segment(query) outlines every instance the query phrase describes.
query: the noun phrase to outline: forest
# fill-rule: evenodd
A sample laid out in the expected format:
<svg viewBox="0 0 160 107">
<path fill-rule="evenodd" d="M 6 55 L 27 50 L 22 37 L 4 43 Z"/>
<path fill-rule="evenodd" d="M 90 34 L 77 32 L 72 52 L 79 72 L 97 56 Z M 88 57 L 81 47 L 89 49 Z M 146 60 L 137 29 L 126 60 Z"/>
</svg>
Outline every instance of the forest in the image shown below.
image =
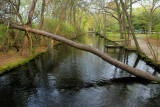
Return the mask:
<svg viewBox="0 0 160 107">
<path fill-rule="evenodd" d="M 59 91 L 58 99 L 63 95 L 65 99 L 57 100 L 57 106 L 64 106 L 65 104 L 73 106 L 83 106 L 77 102 L 82 101 L 81 103 L 85 106 L 90 106 L 95 103 L 88 101 L 85 105 L 85 101 L 78 99 L 75 100 L 76 103 L 72 105 L 73 96 L 66 93 L 66 89 L 70 93 L 76 93 L 84 88 L 97 87 L 110 87 L 107 91 L 116 90 L 119 95 L 118 99 L 117 97 L 108 93 L 103 90 L 104 95 L 108 95 L 112 97 L 109 101 L 105 98 L 100 98 L 100 101 L 104 100 L 107 101 L 97 105 L 94 106 L 116 106 L 116 104 L 121 104 L 125 106 L 129 104 L 135 106 L 146 105 L 150 104 L 152 106 L 160 106 L 156 99 L 158 99 L 160 91 L 156 90 L 160 82 L 159 71 L 160 73 L 160 0 L 0 0 L 0 85 L 0 92 L 6 89 L 10 90 L 7 86 L 20 90 L 25 95 L 21 95 L 25 98 L 21 101 L 10 98 L 15 105 L 34 106 L 44 106 L 40 99 L 34 96 L 32 101 L 25 99 L 30 97 L 29 92 L 36 94 L 42 97 L 44 93 L 45 93 L 44 102 L 48 102 L 48 106 L 52 106 L 52 104 L 56 104 L 56 101 L 51 102 L 56 95 L 57 94 L 49 95 L 52 91 L 45 88 L 48 87 L 53 90 L 58 89 L 64 89 L 63 92 Z M 126 90 L 121 95 L 126 95 L 127 100 L 132 93 L 126 92 L 128 90 L 138 95 L 134 89 L 138 90 L 143 90 L 146 83 L 146 90 L 154 90 L 153 92 L 140 94 L 140 96 L 135 96 L 128 101 L 122 100 L 124 97 L 120 95 L 122 89 Z M 29 88 L 33 90 L 38 87 L 38 85 L 46 90 L 37 90 L 43 93 L 31 92 Z M 144 100 L 139 101 L 138 103 L 130 103 L 130 101 L 142 97 Z M 7 92 L 1 95 L 0 94 L 0 99 L 11 94 Z M 10 84 L 5 85 L 7 80 L 5 79 L 10 77 L 10 83 L 14 84 L 13 86 Z M 2 106 L 10 105 L 1 100 Z M 51 97 L 48 101 L 45 98 L 47 95 Z M 132 87 L 133 89 L 125 89 L 128 86 Z M 90 93 L 86 89 L 84 93 L 88 94 Z M 19 89 L 17 85 L 25 89 Z M 34 100 L 39 100 L 36 102 L 31 102 Z M 82 98 L 79 96 L 75 96 L 73 97 Z M 143 85 L 140 89 L 135 87 L 139 87 Z M 101 91 L 96 89 L 95 92 Z M 117 103 L 112 100 L 116 99 Z M 111 84 L 115 87 L 111 88 Z M 66 103 L 62 101 L 66 99 Z M 120 87 L 116 84 L 121 84 Z M 68 100 L 71 96 L 71 101 Z M 39 80 L 42 84 L 37 82 Z M 16 95 L 12 94 L 14 98 Z M 134 83 L 137 86 L 133 86 Z M 92 94 L 94 93 L 90 90 Z"/>
</svg>

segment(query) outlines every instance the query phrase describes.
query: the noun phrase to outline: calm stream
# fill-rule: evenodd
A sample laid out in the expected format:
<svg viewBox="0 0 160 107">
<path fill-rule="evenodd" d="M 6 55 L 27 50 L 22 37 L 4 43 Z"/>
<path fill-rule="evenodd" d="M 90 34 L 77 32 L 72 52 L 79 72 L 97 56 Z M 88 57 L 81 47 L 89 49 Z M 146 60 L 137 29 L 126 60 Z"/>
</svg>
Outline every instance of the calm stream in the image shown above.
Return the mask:
<svg viewBox="0 0 160 107">
<path fill-rule="evenodd" d="M 70 47 L 64 44 L 55 47 L 54 55 L 50 55 L 49 53 L 42 54 L 29 63 L 15 69 L 10 72 L 0 76 L 0 107 L 23 107 L 21 106 L 28 107 L 107 107 L 133 107 L 138 106 L 143 107 L 160 106 L 160 84 L 148 84 L 148 82 L 142 79 L 136 77 L 120 69 L 115 67 L 104 61 L 100 58 L 90 53 L 78 50 Z M 149 72 L 155 75 L 160 76 L 158 72 L 154 68 L 149 66 L 143 61 L 133 52 L 128 52 L 122 49 L 109 49 L 105 48 L 104 43 L 104 39 L 100 38 L 92 34 L 87 34 L 89 35 L 80 36 L 73 40 L 75 41 L 95 47 L 106 53 L 118 60 L 135 67 L 144 71 Z"/>
</svg>

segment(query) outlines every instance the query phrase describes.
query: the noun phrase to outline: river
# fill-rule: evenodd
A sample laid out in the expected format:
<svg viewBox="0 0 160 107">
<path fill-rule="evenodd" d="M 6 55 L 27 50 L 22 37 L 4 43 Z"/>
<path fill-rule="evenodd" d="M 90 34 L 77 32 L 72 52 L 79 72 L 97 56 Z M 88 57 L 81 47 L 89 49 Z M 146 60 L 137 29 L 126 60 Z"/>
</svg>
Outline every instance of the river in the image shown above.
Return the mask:
<svg viewBox="0 0 160 107">
<path fill-rule="evenodd" d="M 47 52 L 38 56 L 34 60 L 11 71 L 0 76 L 0 107 L 39 107 L 107 107 L 133 107 L 138 106 L 143 107 L 160 106 L 160 84 L 149 84 L 148 81 L 136 77 L 106 62 L 91 53 L 75 49 L 64 44 L 62 44 L 55 47 L 52 55 Z M 107 49 L 104 45 L 106 41 L 98 36 L 91 34 L 86 35 L 77 37 L 74 41 L 89 45 L 99 49 L 104 52 L 108 54 L 116 59 L 129 65 L 158 76 L 160 76 L 160 74 L 156 71 L 160 71 L 148 65 L 137 56 L 135 52 L 130 52 L 120 48 L 114 49 Z"/>
</svg>

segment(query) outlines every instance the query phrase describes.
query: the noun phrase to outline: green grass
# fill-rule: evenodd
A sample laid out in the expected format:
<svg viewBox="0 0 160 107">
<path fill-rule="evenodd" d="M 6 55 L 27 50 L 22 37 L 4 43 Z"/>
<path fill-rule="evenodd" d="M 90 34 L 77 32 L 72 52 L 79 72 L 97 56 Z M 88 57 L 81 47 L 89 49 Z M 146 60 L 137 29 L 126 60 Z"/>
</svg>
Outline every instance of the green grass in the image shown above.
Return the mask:
<svg viewBox="0 0 160 107">
<path fill-rule="evenodd" d="M 160 34 L 143 34 L 135 33 L 137 39 L 142 39 L 147 37 L 148 36 L 150 38 L 157 39 L 157 36 L 160 40 Z M 106 35 L 107 38 L 113 40 L 121 40 L 120 37 L 120 33 L 116 32 L 107 32 Z M 130 38 L 132 38 L 131 36 Z M 122 38 L 122 40 L 123 40 L 123 39 Z"/>
<path fill-rule="evenodd" d="M 157 39 L 157 36 L 160 40 L 160 34 L 136 34 L 136 36 L 138 39 L 141 38 L 146 38 L 148 35 L 148 37 L 153 39 Z"/>
<path fill-rule="evenodd" d="M 24 64 L 30 61 L 32 58 L 28 58 L 30 59 L 25 59 L 21 61 L 10 62 L 3 66 L 0 66 L 0 74 L 1 74 L 12 69 Z"/>
<path fill-rule="evenodd" d="M 10 71 L 10 70 L 15 68 L 21 65 L 25 65 L 23 64 L 27 63 L 32 60 L 36 58 L 35 57 L 45 52 L 40 53 L 42 52 L 37 52 L 35 55 L 29 58 L 26 58 L 22 60 L 17 59 L 17 60 L 13 62 L 9 62 L 3 66 L 0 66 L 0 74 L 3 74 L 5 72 Z"/>
<path fill-rule="evenodd" d="M 149 38 L 157 39 L 158 37 L 160 40 L 160 34 L 149 34 Z"/>
</svg>

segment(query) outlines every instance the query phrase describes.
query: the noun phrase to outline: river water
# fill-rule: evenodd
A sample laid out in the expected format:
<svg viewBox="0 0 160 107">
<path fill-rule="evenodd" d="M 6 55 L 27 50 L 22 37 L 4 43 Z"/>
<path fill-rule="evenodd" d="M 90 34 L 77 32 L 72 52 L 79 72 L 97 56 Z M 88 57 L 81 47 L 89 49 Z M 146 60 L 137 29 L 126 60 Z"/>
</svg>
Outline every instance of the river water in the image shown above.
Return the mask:
<svg viewBox="0 0 160 107">
<path fill-rule="evenodd" d="M 143 107 L 160 106 L 160 84 L 150 84 L 145 80 L 136 77 L 104 61 L 100 58 L 90 53 L 78 50 L 68 46 L 64 44 L 54 47 L 54 54 L 45 53 L 37 57 L 32 61 L 5 74 L 0 76 L 0 107 L 39 107 L 107 107 L 133 107 L 138 106 Z M 158 72 L 152 67 L 148 65 L 143 61 L 133 52 L 129 52 L 122 49 L 107 49 L 104 45 L 106 41 L 99 37 L 92 34 L 77 37 L 74 41 L 89 45 L 99 49 L 104 52 L 108 54 L 118 60 L 125 63 L 147 72 L 151 73 L 155 75 L 160 76 Z"/>
</svg>

